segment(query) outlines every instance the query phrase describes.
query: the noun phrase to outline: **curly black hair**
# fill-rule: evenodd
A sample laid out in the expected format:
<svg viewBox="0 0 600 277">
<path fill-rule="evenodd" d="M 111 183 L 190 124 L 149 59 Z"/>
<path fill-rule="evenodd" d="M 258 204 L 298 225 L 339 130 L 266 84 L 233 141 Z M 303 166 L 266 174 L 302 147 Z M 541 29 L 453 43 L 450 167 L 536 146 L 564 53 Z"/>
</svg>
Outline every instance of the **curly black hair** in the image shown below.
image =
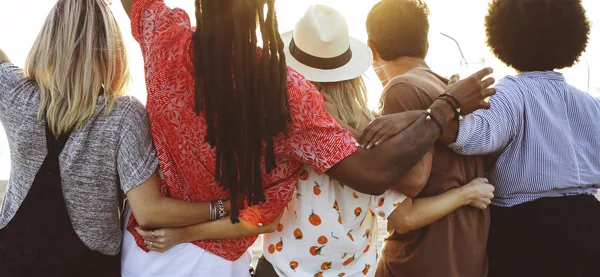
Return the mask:
<svg viewBox="0 0 600 277">
<path fill-rule="evenodd" d="M 383 60 L 390 61 L 402 57 L 410 57 L 423 58 L 427 55 L 428 47 L 429 20 L 428 22 L 429 11 L 428 6 L 422 0 L 382 0 L 372 7 L 368 15 L 366 24 L 369 42 L 377 51 Z"/>
<path fill-rule="evenodd" d="M 585 50 L 589 39 L 590 29 L 590 23 L 580 0 L 493 0 L 489 7 L 488 13 L 485 20 L 487 43 L 496 57 L 509 66 L 519 71 L 548 71 L 573 66 Z"/>
</svg>

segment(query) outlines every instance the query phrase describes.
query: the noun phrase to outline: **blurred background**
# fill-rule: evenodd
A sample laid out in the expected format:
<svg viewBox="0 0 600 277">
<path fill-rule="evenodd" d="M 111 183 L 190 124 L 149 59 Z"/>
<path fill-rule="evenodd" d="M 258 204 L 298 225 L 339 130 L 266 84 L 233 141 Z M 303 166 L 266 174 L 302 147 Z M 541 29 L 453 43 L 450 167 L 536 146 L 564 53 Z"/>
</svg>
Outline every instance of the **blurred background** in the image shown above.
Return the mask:
<svg viewBox="0 0 600 277">
<path fill-rule="evenodd" d="M 499 78 L 515 72 L 500 63 L 489 51 L 485 44 L 485 36 L 483 22 L 489 0 L 426 0 L 431 11 L 430 50 L 427 61 L 431 68 L 442 75 L 448 76 L 459 72 L 463 77 L 484 66 L 492 66 L 495 71 L 494 76 Z M 27 54 L 48 12 L 54 4 L 54 0 L 21 0 L 17 1 L 7 0 L 0 0 L 0 10 L 3 14 L 0 18 L 0 46 L 16 65 L 23 66 Z M 276 0 L 281 33 L 293 29 L 295 23 L 310 5 L 318 3 L 329 5 L 339 10 L 347 18 L 351 35 L 366 42 L 365 20 L 370 9 L 377 1 L 370 0 Z M 570 83 L 600 98 L 600 26 L 600 0 L 582 0 L 593 24 L 591 39 L 586 52 L 576 66 L 562 71 Z M 144 102 L 146 97 L 142 60 L 138 45 L 131 36 L 129 21 L 118 0 L 113 0 L 112 9 L 123 31 L 128 48 L 133 79 L 129 93 Z M 4 132 L 0 127 L 0 180 L 8 179 L 10 168 L 8 145 Z M 367 80 L 371 107 L 376 108 L 382 88 L 372 69 L 367 74 Z M 185 9 L 193 18 L 194 0 L 165 0 L 168 5 Z"/>
</svg>

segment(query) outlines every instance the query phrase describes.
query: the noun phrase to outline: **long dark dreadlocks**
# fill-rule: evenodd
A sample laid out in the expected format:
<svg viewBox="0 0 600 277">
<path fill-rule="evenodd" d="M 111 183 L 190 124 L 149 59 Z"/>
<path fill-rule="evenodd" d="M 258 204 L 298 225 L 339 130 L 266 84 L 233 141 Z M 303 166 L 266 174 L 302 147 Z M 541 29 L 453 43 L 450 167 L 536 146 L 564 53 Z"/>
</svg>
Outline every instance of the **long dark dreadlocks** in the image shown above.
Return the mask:
<svg viewBox="0 0 600 277">
<path fill-rule="evenodd" d="M 286 85 L 287 76 L 283 42 L 279 33 L 273 0 L 196 0 L 197 29 L 193 35 L 194 51 L 196 113 L 205 112 L 207 127 L 206 141 L 216 149 L 216 162 L 215 179 L 225 189 L 230 189 L 232 207 L 231 218 L 234 223 L 238 222 L 238 193 L 245 194 L 249 205 L 255 205 L 265 200 L 262 184 L 262 175 L 263 142 L 266 146 L 264 157 L 266 164 L 264 169 L 267 174 L 276 167 L 274 148 L 274 137 L 282 133 L 287 134 L 287 124 L 291 119 L 288 111 Z M 260 27 L 263 43 L 261 51 L 257 48 L 257 27 Z M 264 9 L 265 3 L 268 9 L 265 18 Z"/>
</svg>

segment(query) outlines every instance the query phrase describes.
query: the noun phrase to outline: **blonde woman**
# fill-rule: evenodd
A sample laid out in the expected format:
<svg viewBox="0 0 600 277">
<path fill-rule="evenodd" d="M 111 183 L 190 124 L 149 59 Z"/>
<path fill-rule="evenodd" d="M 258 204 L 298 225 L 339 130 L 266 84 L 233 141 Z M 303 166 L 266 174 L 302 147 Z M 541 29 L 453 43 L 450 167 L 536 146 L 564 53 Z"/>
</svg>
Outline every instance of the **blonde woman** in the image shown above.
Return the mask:
<svg viewBox="0 0 600 277">
<path fill-rule="evenodd" d="M 161 196 L 156 172 L 158 163 L 149 131 L 149 124 L 144 106 L 135 99 L 123 96 L 129 76 L 122 36 L 107 4 L 102 0 L 59 0 L 51 11 L 29 54 L 24 72 L 9 61 L 5 53 L 0 50 L 0 119 L 6 130 L 11 152 L 11 174 L 0 216 L 0 275 L 8 276 L 120 276 L 120 263 L 119 254 L 122 235 L 119 218 L 120 189 L 126 193 L 132 210 L 141 226 L 148 228 L 184 226 L 209 220 L 209 203 L 194 204 Z M 229 204 L 224 202 L 225 209 L 229 210 Z"/>
<path fill-rule="evenodd" d="M 466 186 L 435 197 L 412 200 L 401 194 L 391 190 L 380 196 L 373 196 L 361 193 L 325 175 L 320 175 L 306 166 L 300 175 L 294 198 L 287 206 L 276 232 L 264 234 L 263 253 L 257 268 L 257 277 L 280 277 L 287 276 L 302 277 L 325 276 L 374 276 L 377 256 L 377 216 L 388 219 L 389 228 L 405 233 L 429 224 L 464 205 L 473 205 L 486 208 L 492 195 L 493 187 L 483 179 L 476 179 Z M 295 30 L 282 35 L 286 48 L 286 58 L 289 65 L 302 74 L 317 87 L 327 101 L 326 110 L 357 137 L 375 116 L 368 108 L 366 88 L 361 76 L 369 67 L 373 58 L 369 46 L 348 36 L 347 24 L 342 15 L 332 8 L 321 5 L 311 7 L 297 24 Z M 401 180 L 406 183 L 417 181 L 426 169 L 415 167 Z"/>
</svg>

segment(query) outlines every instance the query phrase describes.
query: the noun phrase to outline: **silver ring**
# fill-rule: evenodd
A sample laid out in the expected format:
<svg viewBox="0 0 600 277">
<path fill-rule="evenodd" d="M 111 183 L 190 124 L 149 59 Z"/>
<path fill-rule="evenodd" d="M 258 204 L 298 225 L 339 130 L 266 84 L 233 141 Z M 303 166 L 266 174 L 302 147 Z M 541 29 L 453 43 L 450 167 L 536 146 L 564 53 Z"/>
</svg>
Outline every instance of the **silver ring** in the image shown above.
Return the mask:
<svg viewBox="0 0 600 277">
<path fill-rule="evenodd" d="M 153 239 L 157 238 L 155 236 L 155 231 L 152 231 L 152 234 L 151 238 Z"/>
<path fill-rule="evenodd" d="M 150 245 L 148 246 L 153 247 L 153 241 L 150 241 Z"/>
</svg>

